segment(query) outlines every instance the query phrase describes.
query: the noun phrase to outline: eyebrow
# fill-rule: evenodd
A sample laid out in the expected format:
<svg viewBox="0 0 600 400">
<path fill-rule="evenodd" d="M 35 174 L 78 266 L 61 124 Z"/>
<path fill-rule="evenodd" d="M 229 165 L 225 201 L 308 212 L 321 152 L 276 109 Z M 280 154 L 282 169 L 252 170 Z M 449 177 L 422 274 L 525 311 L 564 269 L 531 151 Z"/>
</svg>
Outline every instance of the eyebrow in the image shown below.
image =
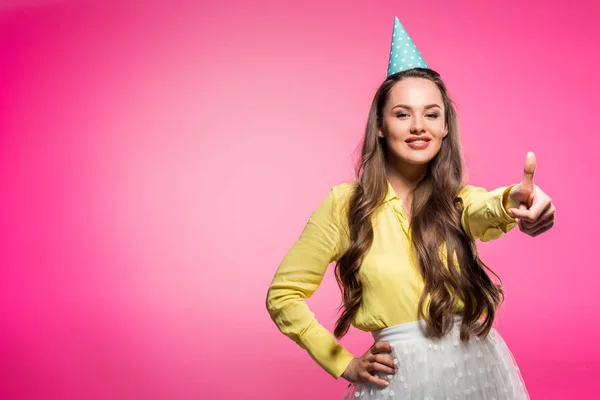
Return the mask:
<svg viewBox="0 0 600 400">
<path fill-rule="evenodd" d="M 392 108 L 392 110 L 399 107 L 402 108 L 409 109 L 407 110 L 412 110 L 412 108 L 410 106 L 402 104 L 398 104 Z M 436 107 L 441 109 L 441 107 L 439 105 L 435 104 L 430 104 L 426 106 L 425 105 L 425 109 L 429 109 L 434 108 Z"/>
</svg>

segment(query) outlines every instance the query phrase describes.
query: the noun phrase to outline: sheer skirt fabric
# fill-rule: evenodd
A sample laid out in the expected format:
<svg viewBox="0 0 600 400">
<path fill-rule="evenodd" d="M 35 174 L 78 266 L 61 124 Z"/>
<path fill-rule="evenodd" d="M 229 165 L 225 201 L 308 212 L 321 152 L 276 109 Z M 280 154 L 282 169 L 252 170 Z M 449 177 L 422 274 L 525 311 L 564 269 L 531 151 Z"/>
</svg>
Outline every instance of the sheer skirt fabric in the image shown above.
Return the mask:
<svg viewBox="0 0 600 400">
<path fill-rule="evenodd" d="M 505 342 L 496 330 L 492 329 L 486 339 L 472 336 L 468 342 L 460 341 L 459 331 L 461 319 L 456 315 L 451 332 L 441 339 L 431 339 L 425 336 L 424 321 L 418 321 L 389 327 L 372 333 L 376 341 L 386 341 L 391 343 L 396 373 L 392 375 L 378 373 L 377 376 L 388 381 L 390 385 L 384 388 L 368 383 L 350 385 L 344 397 L 345 400 L 357 399 L 364 400 L 378 399 L 423 400 L 475 399 L 480 400 L 525 400 L 530 398 L 515 360 Z"/>
</svg>

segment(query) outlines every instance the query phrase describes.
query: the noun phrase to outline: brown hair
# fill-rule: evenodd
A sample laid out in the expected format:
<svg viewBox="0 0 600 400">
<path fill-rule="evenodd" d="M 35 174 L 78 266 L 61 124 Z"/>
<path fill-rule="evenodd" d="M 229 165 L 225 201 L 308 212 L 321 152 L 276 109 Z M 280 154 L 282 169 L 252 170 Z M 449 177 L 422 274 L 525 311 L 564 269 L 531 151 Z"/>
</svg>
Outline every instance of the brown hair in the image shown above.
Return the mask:
<svg viewBox="0 0 600 400">
<path fill-rule="evenodd" d="M 341 315 L 336 323 L 334 334 L 338 339 L 346 334 L 354 317 L 360 306 L 362 295 L 362 285 L 359 275 L 359 269 L 364 256 L 373 243 L 373 231 L 371 216 L 383 202 L 387 193 L 387 181 L 385 155 L 385 139 L 378 137 L 378 131 L 383 125 L 383 110 L 394 83 L 407 78 L 422 78 L 435 82 L 442 95 L 448 132 L 438 153 L 429 163 L 427 174 L 417 184 L 412 193 L 411 230 L 413 248 L 425 286 L 419 302 L 419 318 L 425 319 L 428 336 L 440 338 L 452 328 L 453 319 L 447 317 L 453 315 L 454 297 L 460 298 L 464 304 L 460 334 L 462 340 L 468 340 L 471 334 L 486 336 L 492 327 L 497 309 L 504 297 L 502 286 L 495 284 L 486 273 L 485 268 L 489 270 L 499 279 L 479 258 L 475 244 L 464 231 L 461 224 L 462 202 L 457 196 L 463 181 L 463 163 L 459 137 L 456 111 L 439 74 L 429 69 L 417 68 L 390 75 L 381 85 L 374 96 L 362 145 L 361 159 L 356 168 L 357 184 L 348 204 L 349 247 L 336 263 L 335 274 L 342 293 Z M 423 311 L 428 294 L 431 298 L 428 307 L 428 314 Z M 446 245 L 446 261 L 442 260 L 440 250 Z M 461 270 L 455 264 L 455 255 Z M 478 322 L 484 313 L 486 318 Z"/>
</svg>

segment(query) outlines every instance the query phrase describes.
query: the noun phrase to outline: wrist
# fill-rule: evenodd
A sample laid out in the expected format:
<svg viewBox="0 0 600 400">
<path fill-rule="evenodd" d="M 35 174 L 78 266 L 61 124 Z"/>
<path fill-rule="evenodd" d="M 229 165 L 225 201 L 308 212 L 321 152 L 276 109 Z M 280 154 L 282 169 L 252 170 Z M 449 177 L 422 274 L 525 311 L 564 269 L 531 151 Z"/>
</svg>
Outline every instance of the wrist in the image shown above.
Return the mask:
<svg viewBox="0 0 600 400">
<path fill-rule="evenodd" d="M 341 377 L 349 382 L 352 382 L 351 375 L 352 366 L 356 358 L 355 358 L 351 360 L 348 365 L 344 371 L 341 375 Z"/>
<path fill-rule="evenodd" d="M 511 185 L 508 190 L 505 191 L 503 197 L 503 201 L 502 201 L 505 211 L 507 211 L 511 208 L 518 208 L 520 204 L 516 204 L 514 200 L 513 200 L 517 185 Z"/>
</svg>

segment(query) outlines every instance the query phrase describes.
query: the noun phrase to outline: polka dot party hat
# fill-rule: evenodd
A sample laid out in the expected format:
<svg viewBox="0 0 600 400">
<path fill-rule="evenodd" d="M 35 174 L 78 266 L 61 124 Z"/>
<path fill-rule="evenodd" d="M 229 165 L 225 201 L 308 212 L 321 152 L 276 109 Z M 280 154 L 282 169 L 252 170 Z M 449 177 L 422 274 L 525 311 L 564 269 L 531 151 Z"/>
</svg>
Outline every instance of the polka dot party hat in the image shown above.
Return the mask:
<svg viewBox="0 0 600 400">
<path fill-rule="evenodd" d="M 387 76 L 389 76 L 395 73 L 414 68 L 428 68 L 428 66 L 397 17 L 395 17 L 389 62 Z"/>
</svg>

